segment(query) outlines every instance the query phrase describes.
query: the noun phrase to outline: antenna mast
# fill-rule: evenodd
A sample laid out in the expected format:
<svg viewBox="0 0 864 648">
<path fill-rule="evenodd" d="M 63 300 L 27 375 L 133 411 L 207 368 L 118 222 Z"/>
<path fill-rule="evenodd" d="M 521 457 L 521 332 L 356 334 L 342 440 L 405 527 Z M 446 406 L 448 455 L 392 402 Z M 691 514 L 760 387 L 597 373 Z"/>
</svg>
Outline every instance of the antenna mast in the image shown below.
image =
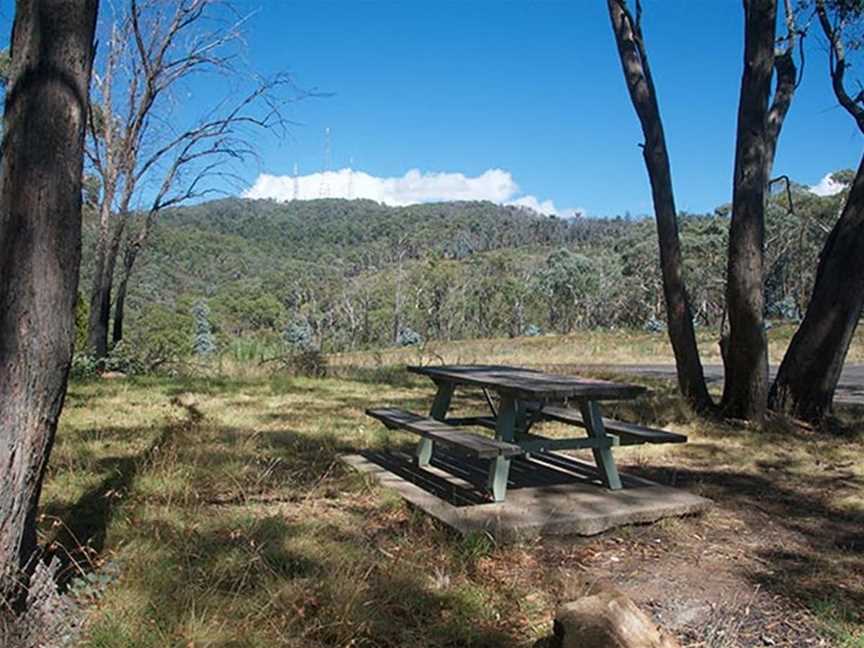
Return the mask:
<svg viewBox="0 0 864 648">
<path fill-rule="evenodd" d="M 325 130 L 324 152 L 323 161 L 323 167 L 321 179 L 321 183 L 319 189 L 319 198 L 329 197 L 330 189 L 328 182 L 328 175 L 330 171 L 331 163 L 331 140 L 330 129 L 328 126 Z"/>
<path fill-rule="evenodd" d="M 296 201 L 299 199 L 299 173 L 298 164 L 295 160 L 293 171 L 293 200 Z"/>
</svg>

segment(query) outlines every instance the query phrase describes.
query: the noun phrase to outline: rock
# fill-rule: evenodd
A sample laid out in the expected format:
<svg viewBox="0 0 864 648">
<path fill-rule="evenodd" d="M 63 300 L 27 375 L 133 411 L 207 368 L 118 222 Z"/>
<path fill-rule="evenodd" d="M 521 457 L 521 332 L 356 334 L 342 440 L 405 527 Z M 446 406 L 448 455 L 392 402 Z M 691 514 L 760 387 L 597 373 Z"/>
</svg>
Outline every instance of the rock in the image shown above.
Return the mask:
<svg viewBox="0 0 864 648">
<path fill-rule="evenodd" d="M 125 373 L 117 371 L 108 371 L 103 373 L 99 376 L 103 379 L 109 380 L 116 379 L 124 379 L 128 376 Z"/>
<path fill-rule="evenodd" d="M 551 644 L 561 648 L 680 648 L 680 644 L 673 638 L 660 630 L 644 612 L 640 610 L 630 598 L 607 583 L 603 583 L 589 588 L 586 595 L 559 608 L 554 624 L 555 639 Z"/>
</svg>

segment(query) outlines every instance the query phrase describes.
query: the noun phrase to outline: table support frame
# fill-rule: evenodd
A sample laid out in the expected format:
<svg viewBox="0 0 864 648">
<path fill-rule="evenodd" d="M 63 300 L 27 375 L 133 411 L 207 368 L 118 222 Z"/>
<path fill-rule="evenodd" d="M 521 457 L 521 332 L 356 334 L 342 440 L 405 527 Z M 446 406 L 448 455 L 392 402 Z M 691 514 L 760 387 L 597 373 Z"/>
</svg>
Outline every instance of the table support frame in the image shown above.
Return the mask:
<svg viewBox="0 0 864 648">
<path fill-rule="evenodd" d="M 570 442 L 570 447 L 590 447 L 604 485 L 611 490 L 622 489 L 621 479 L 614 461 L 611 448 L 615 443 L 615 437 L 606 433 L 598 401 L 580 399 L 579 406 L 589 438 L 582 440 L 561 440 L 549 439 L 548 443 L 540 442 L 527 433 L 535 417 L 529 415 L 525 402 L 502 392 L 495 422 L 495 436 L 498 440 L 519 444 L 522 439 L 526 447 L 526 457 L 530 458 L 530 451 L 548 451 L 547 445 L 559 445 L 563 448 Z M 511 461 L 509 457 L 498 456 L 491 461 L 488 474 L 487 486 L 495 502 L 503 502 L 506 496 Z M 444 422 L 457 384 L 444 381 L 436 381 L 437 391 L 429 415 L 433 419 Z M 416 462 L 419 467 L 429 467 L 435 443 L 429 438 L 421 438 L 415 450 Z"/>
</svg>

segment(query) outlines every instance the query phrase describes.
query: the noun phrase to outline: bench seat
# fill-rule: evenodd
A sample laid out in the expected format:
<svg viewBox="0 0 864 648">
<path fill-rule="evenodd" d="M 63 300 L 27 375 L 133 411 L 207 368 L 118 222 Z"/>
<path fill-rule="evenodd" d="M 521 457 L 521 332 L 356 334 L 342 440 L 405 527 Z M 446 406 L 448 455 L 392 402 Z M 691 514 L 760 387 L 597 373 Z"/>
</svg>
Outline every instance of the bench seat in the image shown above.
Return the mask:
<svg viewBox="0 0 864 648">
<path fill-rule="evenodd" d="M 366 410 L 366 414 L 379 420 L 391 429 L 401 429 L 418 434 L 435 442 L 457 447 L 482 459 L 508 458 L 524 453 L 519 446 L 458 428 L 451 425 L 404 410 L 396 408 L 377 408 Z"/>
<path fill-rule="evenodd" d="M 606 431 L 619 437 L 619 445 L 634 445 L 648 443 L 654 444 L 669 443 L 686 443 L 687 436 L 669 431 L 611 419 L 603 417 L 603 423 Z M 540 418 L 586 427 L 580 412 L 576 408 L 548 406 L 539 411 Z"/>
</svg>

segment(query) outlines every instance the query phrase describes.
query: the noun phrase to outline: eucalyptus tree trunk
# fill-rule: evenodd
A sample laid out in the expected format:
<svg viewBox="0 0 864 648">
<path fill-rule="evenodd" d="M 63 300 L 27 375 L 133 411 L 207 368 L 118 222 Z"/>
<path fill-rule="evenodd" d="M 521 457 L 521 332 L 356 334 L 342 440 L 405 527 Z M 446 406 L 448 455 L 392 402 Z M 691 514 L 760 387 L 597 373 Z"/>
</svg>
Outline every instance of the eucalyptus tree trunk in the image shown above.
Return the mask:
<svg viewBox="0 0 864 648">
<path fill-rule="evenodd" d="M 108 344 L 113 280 L 122 234 L 123 221 L 119 219 L 111 230 L 111 200 L 103 200 L 99 237 L 97 241 L 96 260 L 96 267 L 91 288 L 89 314 L 87 332 L 87 342 L 88 352 L 100 359 L 108 356 Z"/>
<path fill-rule="evenodd" d="M 115 345 L 123 339 L 124 331 L 125 309 L 125 303 L 128 289 L 128 285 L 132 267 L 124 258 L 124 270 L 117 288 L 114 309 L 114 314 L 112 332 L 112 341 Z"/>
<path fill-rule="evenodd" d="M 787 350 L 770 393 L 769 404 L 774 409 L 818 424 L 830 411 L 834 395 L 851 340 L 864 308 L 864 179 L 864 158 L 862 158 L 841 215 L 831 232 L 821 252 L 812 294 L 804 317 Z M 854 120 L 860 131 L 864 133 L 864 106 L 860 101 L 860 95 L 851 96 L 846 89 L 845 76 L 848 64 L 846 59 L 843 28 L 848 24 L 845 20 L 832 19 L 829 12 L 832 7 L 823 0 L 817 0 L 815 6 L 818 19 L 829 46 L 829 66 L 834 94 L 840 104 Z M 843 5 L 832 9 L 844 11 Z"/>
<path fill-rule="evenodd" d="M 683 275 L 683 265 L 668 152 L 655 89 L 639 24 L 633 20 L 624 0 L 606 0 L 625 79 L 631 100 L 640 120 L 645 139 L 643 154 L 650 180 L 656 221 L 669 335 L 675 358 L 679 388 L 690 404 L 698 411 L 709 411 L 713 409 L 713 403 L 708 392 L 696 340 L 691 309 Z"/>
<path fill-rule="evenodd" d="M 830 411 L 834 395 L 853 334 L 861 317 L 864 306 L 864 206 L 864 157 L 862 159 L 840 218 L 832 230 L 821 254 L 812 295 L 803 320 L 795 334 L 783 359 L 770 394 L 771 408 L 804 420 L 818 422 Z"/>
<path fill-rule="evenodd" d="M 74 317 L 81 243 L 81 186 L 83 145 L 98 0 L 17 0 L 12 37 L 12 69 L 5 102 L 3 154 L 0 164 L 0 387 L 0 603 L 19 598 L 29 572 L 35 565 L 37 503 L 65 394 L 75 332 Z"/>
<path fill-rule="evenodd" d="M 764 327 L 764 293 L 763 286 L 765 197 L 768 181 L 769 157 L 772 153 L 768 128 L 769 101 L 773 71 L 777 5 L 776 0 L 745 0 L 745 52 L 739 104 L 726 292 L 729 324 L 729 335 L 723 356 L 725 369 L 723 409 L 726 416 L 756 421 L 763 420 L 767 406 L 768 376 L 767 338 Z"/>
</svg>

